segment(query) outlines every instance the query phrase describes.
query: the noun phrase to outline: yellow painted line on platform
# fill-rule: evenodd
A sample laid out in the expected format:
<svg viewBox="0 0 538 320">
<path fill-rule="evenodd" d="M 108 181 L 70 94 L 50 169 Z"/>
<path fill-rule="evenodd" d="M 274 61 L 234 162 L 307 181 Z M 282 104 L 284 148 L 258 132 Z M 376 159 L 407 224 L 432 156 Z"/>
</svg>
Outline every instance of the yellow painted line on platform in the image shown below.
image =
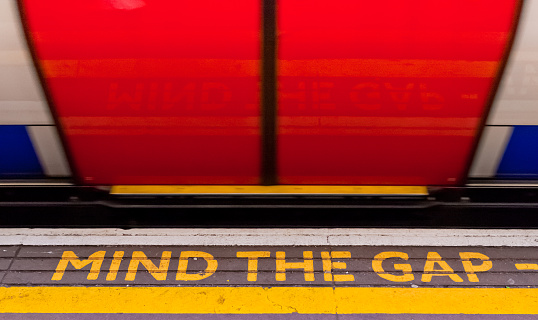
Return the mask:
<svg viewBox="0 0 538 320">
<path fill-rule="evenodd" d="M 310 185 L 306 186 L 296 185 L 256 186 L 208 185 L 118 185 L 112 186 L 110 194 L 122 195 L 159 194 L 238 194 L 245 194 L 284 195 L 296 194 L 301 195 L 308 194 L 331 195 L 399 195 L 420 196 L 429 194 L 425 186 L 320 186 Z"/>
<path fill-rule="evenodd" d="M 284 314 L 291 313 L 314 314 L 350 314 L 371 313 L 394 314 L 406 313 L 423 314 L 538 314 L 538 289 L 480 288 L 363 288 L 280 287 L 267 288 L 257 287 L 69 287 L 0 287 L 0 313 L 124 313 L 231 314 Z"/>
<path fill-rule="evenodd" d="M 538 270 L 538 264 L 515 264 L 516 269 L 519 270 Z"/>
</svg>

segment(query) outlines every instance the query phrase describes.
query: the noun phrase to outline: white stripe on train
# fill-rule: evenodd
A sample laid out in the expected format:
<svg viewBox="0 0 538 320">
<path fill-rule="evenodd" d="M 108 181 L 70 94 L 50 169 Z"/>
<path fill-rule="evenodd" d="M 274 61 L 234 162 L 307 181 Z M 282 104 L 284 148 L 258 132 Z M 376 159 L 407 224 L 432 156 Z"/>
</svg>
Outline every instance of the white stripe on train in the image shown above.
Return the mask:
<svg viewBox="0 0 538 320">
<path fill-rule="evenodd" d="M 50 177 L 69 176 L 70 172 L 63 149 L 60 143 L 51 114 L 44 97 L 23 33 L 15 0 L 0 1 L 0 48 L 0 125 L 25 125 L 45 175 Z"/>
</svg>

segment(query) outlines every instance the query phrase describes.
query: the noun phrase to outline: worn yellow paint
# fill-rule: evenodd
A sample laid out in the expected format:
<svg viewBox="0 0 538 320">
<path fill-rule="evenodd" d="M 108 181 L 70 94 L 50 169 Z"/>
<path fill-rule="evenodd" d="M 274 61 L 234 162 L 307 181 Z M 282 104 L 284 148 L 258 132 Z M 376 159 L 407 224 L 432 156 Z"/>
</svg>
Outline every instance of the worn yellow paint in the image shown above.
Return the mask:
<svg viewBox="0 0 538 320">
<path fill-rule="evenodd" d="M 412 273 L 412 268 L 410 264 L 404 264 L 398 263 L 393 266 L 395 270 L 403 271 L 403 275 L 395 275 L 385 272 L 382 266 L 384 260 L 391 258 L 399 258 L 405 260 L 409 260 L 408 254 L 403 252 L 394 252 L 382 252 L 376 255 L 372 261 L 372 269 L 382 278 L 394 282 L 406 282 L 414 280 L 414 276 Z"/>
<path fill-rule="evenodd" d="M 333 269 L 343 269 L 339 271 L 346 270 L 347 266 L 346 262 L 337 261 L 332 261 L 331 259 L 351 258 L 351 253 L 348 251 L 334 251 L 330 252 L 326 251 L 322 251 L 321 254 L 323 264 L 324 280 L 327 281 L 342 282 L 351 281 L 355 281 L 354 275 L 348 274 L 335 274 L 333 277 Z"/>
<path fill-rule="evenodd" d="M 138 269 L 139 264 L 142 264 L 154 278 L 155 280 L 162 281 L 166 280 L 167 274 L 169 267 L 172 251 L 163 251 L 162 256 L 160 263 L 158 268 L 142 251 L 134 251 L 128 269 L 125 279 L 127 281 L 135 281 L 136 276 Z"/>
<path fill-rule="evenodd" d="M 258 269 L 258 258 L 266 258 L 270 257 L 270 251 L 240 251 L 235 254 L 239 258 L 248 258 L 248 270 L 247 281 L 252 282 L 257 281 Z"/>
<path fill-rule="evenodd" d="M 406 313 L 425 314 L 538 314 L 538 289 L 478 288 L 367 288 L 275 287 L 271 288 L 253 287 L 14 287 L 0 287 L 0 313 L 174 313 L 183 314 L 187 313 L 200 314 L 208 313 L 229 314 L 283 314 L 295 312 L 305 314 L 348 314 L 371 313 L 394 314 Z"/>
<path fill-rule="evenodd" d="M 204 279 L 214 274 L 217 270 L 218 264 L 217 260 L 210 254 L 205 252 L 197 251 L 182 251 L 180 255 L 178 267 L 178 271 L 176 275 L 176 280 L 189 281 L 196 281 Z M 205 260 L 207 264 L 206 268 L 203 272 L 194 274 L 188 274 L 187 271 L 188 266 L 189 258 L 201 258 Z"/>
<path fill-rule="evenodd" d="M 109 268 L 109 273 L 107 274 L 106 281 L 112 281 L 116 280 L 117 275 L 124 255 L 124 251 L 115 251 L 113 255 L 113 259 Z"/>
<path fill-rule="evenodd" d="M 493 265 L 491 260 L 489 260 L 489 257 L 483 254 L 476 252 L 460 252 L 459 254 L 462 260 L 462 264 L 470 282 L 479 282 L 478 276 L 474 273 L 479 272 L 485 272 L 490 270 Z M 474 265 L 471 259 L 482 260 L 482 263 L 479 265 Z"/>
<path fill-rule="evenodd" d="M 428 194 L 427 188 L 423 186 L 335 186 L 293 185 L 259 186 L 214 185 L 118 185 L 112 187 L 110 193 L 118 195 L 159 194 L 277 194 L 301 194 L 358 195 L 405 195 L 420 196 Z"/>
<path fill-rule="evenodd" d="M 521 270 L 538 270 L 538 264 L 515 264 L 516 269 Z"/>
<path fill-rule="evenodd" d="M 338 305 L 338 313 L 344 314 L 359 313 L 383 313 L 388 314 L 407 313 L 430 314 L 538 314 L 538 290 L 532 289 L 486 288 L 354 288 L 336 288 L 335 293 L 335 299 Z"/>
<path fill-rule="evenodd" d="M 62 278 L 69 263 L 71 263 L 73 267 L 77 269 L 81 269 L 87 265 L 91 264 L 91 269 L 87 277 L 88 280 L 95 280 L 98 278 L 105 255 L 107 251 L 100 251 L 96 252 L 89 256 L 87 260 L 80 260 L 78 256 L 72 251 L 64 251 L 62 258 L 59 262 L 55 272 L 50 280 L 56 281 L 60 281 Z"/>
<path fill-rule="evenodd" d="M 304 262 L 286 262 L 285 257 L 286 255 L 284 251 L 276 251 L 276 266 L 275 281 L 286 281 L 286 269 L 304 269 L 304 277 L 305 281 L 315 281 L 314 271 L 313 256 L 313 251 L 303 251 Z"/>
<path fill-rule="evenodd" d="M 290 313 L 294 312 L 309 313 L 323 313 L 327 314 L 335 312 L 334 293 L 332 288 L 308 288 L 286 287 L 266 289 L 259 287 L 132 287 L 4 287 L 0 289 L 0 312 L 9 313 L 197 313 L 230 313 L 234 314 L 247 313 Z"/>
<path fill-rule="evenodd" d="M 448 276 L 452 281 L 457 282 L 463 282 L 463 279 L 459 275 L 455 274 L 453 270 L 446 261 L 442 260 L 442 257 L 436 252 L 428 252 L 427 259 L 424 268 L 424 273 L 422 276 L 422 282 L 430 282 L 433 276 Z M 441 269 L 434 269 L 437 264 Z"/>
</svg>

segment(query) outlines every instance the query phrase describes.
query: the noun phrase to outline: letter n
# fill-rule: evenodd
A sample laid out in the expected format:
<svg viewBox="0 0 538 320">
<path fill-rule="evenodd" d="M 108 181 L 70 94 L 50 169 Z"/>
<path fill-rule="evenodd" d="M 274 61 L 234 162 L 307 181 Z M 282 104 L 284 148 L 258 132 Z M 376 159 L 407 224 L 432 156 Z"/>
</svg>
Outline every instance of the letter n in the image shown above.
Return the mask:
<svg viewBox="0 0 538 320">
<path fill-rule="evenodd" d="M 171 256 L 171 251 L 165 251 L 162 253 L 162 257 L 158 268 L 151 260 L 150 261 L 147 257 L 142 251 L 134 251 L 128 269 L 125 279 L 127 281 L 134 281 L 135 279 L 139 263 L 141 263 L 156 280 L 161 281 L 166 280 L 168 270 L 170 262 Z"/>
</svg>

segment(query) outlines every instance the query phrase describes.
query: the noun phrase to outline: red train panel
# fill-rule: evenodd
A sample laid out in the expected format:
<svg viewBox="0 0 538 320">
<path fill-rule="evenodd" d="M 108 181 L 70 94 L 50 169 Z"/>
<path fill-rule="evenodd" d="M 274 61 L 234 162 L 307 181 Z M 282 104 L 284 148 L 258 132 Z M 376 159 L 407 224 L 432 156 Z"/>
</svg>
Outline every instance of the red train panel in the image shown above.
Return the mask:
<svg viewBox="0 0 538 320">
<path fill-rule="evenodd" d="M 255 0 L 235 0 L 233 5 L 226 1 L 214 0 L 181 1 L 171 0 L 94 0 L 82 1 L 60 0 L 23 0 L 23 7 L 34 48 L 74 165 L 74 171 L 85 184 L 255 184 L 259 183 L 260 143 L 259 115 L 260 3 Z"/>
<path fill-rule="evenodd" d="M 462 182 L 482 120 L 512 36 L 519 0 L 497 2 L 458 0 L 363 1 L 351 0 L 279 0 L 277 4 L 278 96 L 277 179 L 281 184 L 347 184 L 454 185 Z M 55 0 L 21 0 L 25 21 L 76 174 L 84 184 L 260 184 L 261 143 L 260 120 L 261 0 L 239 0 L 232 3 L 215 0 L 186 1 L 174 0 L 95 0 L 81 1 Z"/>
<path fill-rule="evenodd" d="M 279 47 L 278 71 L 280 88 L 279 92 L 278 161 L 280 182 L 286 184 L 368 184 L 453 185 L 461 182 L 471 155 L 476 136 L 510 39 L 519 1 L 417 0 L 406 1 L 394 0 L 370 1 L 344 0 L 280 0 L 278 9 Z"/>
</svg>

